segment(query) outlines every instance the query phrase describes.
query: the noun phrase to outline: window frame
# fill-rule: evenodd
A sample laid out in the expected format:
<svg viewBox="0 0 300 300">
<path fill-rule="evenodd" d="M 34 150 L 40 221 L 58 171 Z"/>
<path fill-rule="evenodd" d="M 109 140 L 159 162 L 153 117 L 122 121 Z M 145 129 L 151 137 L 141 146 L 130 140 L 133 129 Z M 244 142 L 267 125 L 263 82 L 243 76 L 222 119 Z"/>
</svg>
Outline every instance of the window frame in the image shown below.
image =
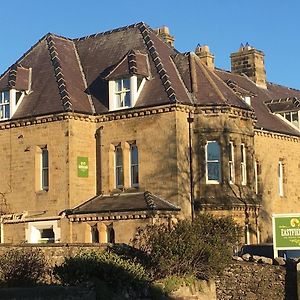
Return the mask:
<svg viewBox="0 0 300 300">
<path fill-rule="evenodd" d="M 241 143 L 241 185 L 247 185 L 247 168 L 246 151 L 246 147 L 244 143 Z"/>
<path fill-rule="evenodd" d="M 138 187 L 139 185 L 139 153 L 137 145 L 134 143 L 130 145 L 130 155 L 129 159 L 130 163 L 130 183 L 131 187 Z M 135 163 L 133 163 L 133 158 L 132 160 L 133 154 L 133 149 L 136 149 L 137 153 L 137 162 Z M 133 176 L 134 172 L 133 169 L 136 168 L 137 168 L 137 182 L 135 182 L 133 181 L 134 177 Z"/>
<path fill-rule="evenodd" d="M 206 172 L 206 183 L 209 184 L 220 184 L 221 182 L 221 147 L 218 141 L 216 140 L 209 140 L 211 141 L 207 141 L 205 148 L 205 154 Z M 209 146 L 207 145 L 214 143 L 218 146 L 218 159 L 214 159 L 210 160 L 208 158 L 208 150 Z M 218 179 L 209 179 L 209 174 L 208 170 L 209 168 L 209 164 L 216 164 L 214 163 L 218 163 L 219 168 L 218 169 Z"/>
<path fill-rule="evenodd" d="M 229 150 L 228 165 L 228 169 L 229 175 L 228 173 L 229 182 L 230 184 L 234 184 L 235 180 L 235 167 L 234 150 L 234 145 L 233 141 L 230 141 L 228 147 L 229 145 Z"/>
</svg>

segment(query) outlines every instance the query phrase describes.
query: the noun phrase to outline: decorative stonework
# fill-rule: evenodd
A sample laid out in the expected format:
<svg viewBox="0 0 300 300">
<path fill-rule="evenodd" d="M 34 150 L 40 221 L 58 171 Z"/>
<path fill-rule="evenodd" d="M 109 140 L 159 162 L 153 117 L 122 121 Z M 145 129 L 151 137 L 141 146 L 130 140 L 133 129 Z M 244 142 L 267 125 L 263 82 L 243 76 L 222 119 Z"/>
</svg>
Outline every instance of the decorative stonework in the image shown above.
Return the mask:
<svg viewBox="0 0 300 300">
<path fill-rule="evenodd" d="M 298 143 L 300 142 L 300 137 L 286 135 L 286 134 L 277 133 L 264 130 L 254 129 L 255 133 L 255 135 L 260 136 L 266 137 L 283 140 L 290 141 Z"/>
<path fill-rule="evenodd" d="M 55 42 L 51 34 L 49 34 L 46 39 L 52 63 L 54 70 L 56 80 L 58 85 L 59 93 L 61 97 L 62 104 L 65 111 L 72 111 L 72 104 L 70 100 L 70 96 L 68 91 L 66 82 L 60 62 L 55 44 Z"/>
<path fill-rule="evenodd" d="M 144 41 L 146 45 L 151 56 L 157 71 L 159 75 L 164 87 L 170 101 L 171 102 L 177 102 L 177 99 L 176 94 L 168 75 L 166 70 L 163 65 L 162 61 L 159 55 L 149 34 L 149 28 L 143 23 L 139 23 L 138 26 L 144 39 Z"/>
</svg>

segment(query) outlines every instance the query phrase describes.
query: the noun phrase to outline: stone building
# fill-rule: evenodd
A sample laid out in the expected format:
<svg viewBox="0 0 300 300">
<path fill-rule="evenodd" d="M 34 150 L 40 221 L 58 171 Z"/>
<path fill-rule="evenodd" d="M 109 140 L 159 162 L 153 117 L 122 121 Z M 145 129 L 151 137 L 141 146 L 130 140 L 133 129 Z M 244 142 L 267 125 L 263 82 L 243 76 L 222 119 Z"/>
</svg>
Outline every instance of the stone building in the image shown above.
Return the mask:
<svg viewBox="0 0 300 300">
<path fill-rule="evenodd" d="M 0 76 L 0 154 L 3 172 L 0 183 L 1 243 L 69 242 L 129 242 L 135 234 L 137 228 L 158 222 L 172 223 L 181 218 L 190 218 L 202 212 L 210 212 L 216 215 L 232 215 L 245 229 L 246 243 L 271 240 L 271 213 L 295 212 L 297 208 L 299 168 L 297 153 L 299 148 L 299 105 L 300 91 L 269 83 L 266 78 L 263 53 L 247 45 L 231 55 L 232 68 L 231 72 L 215 68 L 213 55 L 207 46 L 197 46 L 195 52 L 181 53 L 174 49 L 174 39 L 166 26 L 155 31 L 142 22 L 129 26 L 77 39 L 70 39 L 48 33 Z"/>
</svg>

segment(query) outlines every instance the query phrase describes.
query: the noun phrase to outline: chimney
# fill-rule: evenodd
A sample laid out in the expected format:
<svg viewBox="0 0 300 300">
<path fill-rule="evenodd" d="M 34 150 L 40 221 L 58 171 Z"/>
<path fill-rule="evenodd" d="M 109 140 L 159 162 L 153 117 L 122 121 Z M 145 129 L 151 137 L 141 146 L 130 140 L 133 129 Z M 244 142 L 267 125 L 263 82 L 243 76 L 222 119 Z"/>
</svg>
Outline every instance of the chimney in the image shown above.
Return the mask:
<svg viewBox="0 0 300 300">
<path fill-rule="evenodd" d="M 210 47 L 206 45 L 202 45 L 202 46 L 198 44 L 195 50 L 195 54 L 200 58 L 201 62 L 207 66 L 208 68 L 213 70 L 214 68 L 214 55 L 210 52 L 209 48 Z"/>
<path fill-rule="evenodd" d="M 170 29 L 166 26 L 163 26 L 154 30 L 158 35 L 159 36 L 167 43 L 172 47 L 174 47 L 174 40 L 175 40 L 174 36 L 171 36 L 169 30 Z"/>
<path fill-rule="evenodd" d="M 267 88 L 266 81 L 266 73 L 264 63 L 264 54 L 263 52 L 252 47 L 247 43 L 246 43 L 245 47 L 242 43 L 239 51 L 230 55 L 231 61 L 231 69 L 232 73 L 242 74 L 243 73 L 249 77 L 256 85 L 262 88 Z"/>
</svg>

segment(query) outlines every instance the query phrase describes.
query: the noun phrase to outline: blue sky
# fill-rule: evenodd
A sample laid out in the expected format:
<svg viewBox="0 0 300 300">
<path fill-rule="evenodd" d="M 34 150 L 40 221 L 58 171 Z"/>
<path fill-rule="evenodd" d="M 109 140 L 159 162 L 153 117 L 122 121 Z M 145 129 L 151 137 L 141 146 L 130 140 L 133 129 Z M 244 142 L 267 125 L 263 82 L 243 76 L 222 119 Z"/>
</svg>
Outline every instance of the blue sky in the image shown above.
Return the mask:
<svg viewBox="0 0 300 300">
<path fill-rule="evenodd" d="M 216 66 L 225 69 L 230 69 L 230 54 L 238 49 L 241 43 L 248 43 L 258 49 L 264 51 L 266 64 L 267 80 L 276 83 L 300 89 L 300 77 L 298 73 L 300 66 L 299 52 L 300 46 L 299 30 L 300 26 L 299 18 L 300 6 L 300 0 L 258 0 L 246 1 L 242 0 L 180 1 L 147 0 L 149 1 L 125 0 L 104 1 L 98 0 L 54 0 L 50 1 L 40 0 L 15 0 L 13 1 L 2 1 L 1 5 L 0 48 L 0 73 L 2 73 L 12 64 L 38 40 L 44 35 L 49 32 L 73 38 L 104 31 L 142 21 L 154 28 L 166 25 L 170 28 L 171 34 L 175 36 L 175 47 L 180 51 L 194 51 L 197 44 L 208 44 L 215 57 Z"/>
</svg>

